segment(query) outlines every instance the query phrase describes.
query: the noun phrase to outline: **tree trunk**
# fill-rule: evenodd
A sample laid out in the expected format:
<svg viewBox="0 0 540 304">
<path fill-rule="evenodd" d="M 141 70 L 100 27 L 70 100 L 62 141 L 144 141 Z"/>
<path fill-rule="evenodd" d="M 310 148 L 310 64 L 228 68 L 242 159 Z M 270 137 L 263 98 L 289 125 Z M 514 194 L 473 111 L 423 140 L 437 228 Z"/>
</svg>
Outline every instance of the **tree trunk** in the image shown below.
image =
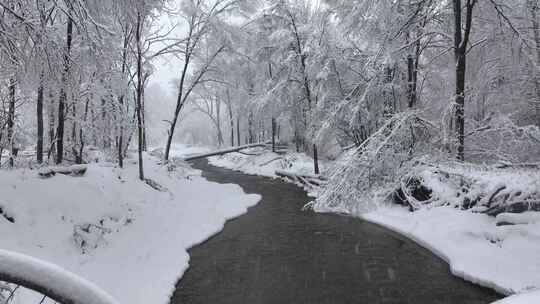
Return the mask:
<svg viewBox="0 0 540 304">
<path fill-rule="evenodd" d="M 54 98 L 53 94 L 49 90 L 49 101 L 50 103 L 48 113 L 48 129 L 49 147 L 47 155 L 47 158 L 49 161 L 52 154 L 53 158 L 54 160 L 56 155 L 55 150 L 55 124 L 56 126 L 55 119 L 55 109 Z"/>
<path fill-rule="evenodd" d="M 124 103 L 124 95 L 122 94 L 119 98 L 119 103 L 121 111 L 120 126 L 118 141 L 117 148 L 117 152 L 118 164 L 120 168 L 123 168 L 123 158 L 124 160 L 123 154 L 123 150 L 124 142 L 123 144 L 124 130 L 124 107 L 123 109 Z"/>
<path fill-rule="evenodd" d="M 170 149 L 174 135 L 174 133 L 178 118 L 181 110 L 183 106 L 183 101 L 185 100 L 184 91 L 184 85 L 186 78 L 188 68 L 190 63 L 191 57 L 191 41 L 193 32 L 193 28 L 190 26 L 188 38 L 185 51 L 183 68 L 180 80 L 179 89 L 176 106 L 173 118 L 168 131 L 167 143 L 166 144 L 164 159 L 167 161 L 169 158 Z"/>
<path fill-rule="evenodd" d="M 120 126 L 118 142 L 117 151 L 118 164 L 120 168 L 123 168 L 124 156 L 124 136 L 125 114 L 124 101 L 125 97 L 126 89 L 123 87 L 118 100 L 120 109 Z M 127 86 L 128 84 L 124 84 L 126 71 L 127 67 L 127 60 L 129 44 L 132 36 L 131 37 L 130 26 L 126 25 L 124 29 L 124 37 L 122 53 L 122 66 L 121 70 L 122 84 Z"/>
<path fill-rule="evenodd" d="M 37 97 L 36 107 L 37 127 L 37 133 L 36 154 L 36 159 L 38 164 L 42 164 L 43 160 L 43 139 L 44 135 L 43 118 L 43 73 L 41 73 L 40 78 L 40 83 L 38 88 Z"/>
<path fill-rule="evenodd" d="M 466 57 L 464 53 L 458 55 L 456 66 L 456 94 L 455 101 L 456 105 L 455 116 L 455 124 L 457 135 L 458 144 L 457 149 L 457 159 L 463 161 L 464 159 L 464 125 L 465 121 L 464 114 L 464 107 L 465 99 L 464 95 L 465 87 Z"/>
<path fill-rule="evenodd" d="M 71 105 L 72 113 L 72 128 L 71 137 L 72 147 L 72 151 L 75 161 L 75 163 L 80 164 L 82 163 L 82 155 L 79 155 L 77 147 L 77 125 L 78 127 L 77 120 L 77 114 L 76 105 L 75 101 L 72 101 Z"/>
<path fill-rule="evenodd" d="M 84 149 L 85 143 L 83 129 L 82 127 L 80 128 L 79 129 L 79 136 L 80 144 L 79 148 L 80 162 L 78 163 L 82 163 L 83 159 L 82 157 Z M 84 115 L 83 122 L 86 124 L 88 116 L 89 106 L 89 99 L 87 99 L 85 105 Z"/>
<path fill-rule="evenodd" d="M 56 159 L 56 163 L 58 164 L 62 163 L 63 159 L 63 151 L 64 123 L 64 114 L 65 108 L 64 104 L 66 97 L 64 90 L 65 89 L 61 89 L 58 110 L 58 122 L 56 134 L 56 146 L 57 144 L 56 153 L 57 151 Z"/>
<path fill-rule="evenodd" d="M 227 88 L 226 94 L 227 92 L 227 105 L 229 118 L 230 130 L 230 134 L 231 146 L 234 146 L 234 121 L 232 107 L 229 90 Z"/>
<path fill-rule="evenodd" d="M 266 140 L 266 135 L 263 121 L 259 121 L 259 131 L 260 129 L 259 133 L 260 135 L 259 142 L 262 142 Z"/>
<path fill-rule="evenodd" d="M 272 140 L 272 152 L 275 152 L 275 144 L 276 122 L 275 118 L 272 117 L 271 122 Z"/>
<path fill-rule="evenodd" d="M 236 125 L 237 137 L 237 143 L 239 147 L 241 144 L 240 123 L 240 118 L 238 114 L 237 115 L 237 121 Z"/>
<path fill-rule="evenodd" d="M 224 142 L 223 135 L 221 127 L 221 102 L 217 97 L 217 95 L 215 99 L 216 107 L 216 124 L 218 140 L 218 146 L 220 147 L 222 146 Z"/>
<path fill-rule="evenodd" d="M 142 149 L 143 151 L 147 151 L 147 136 L 146 121 L 145 100 L 145 89 L 146 81 L 144 77 L 143 80 L 141 91 L 141 106 L 142 126 Z"/>
<path fill-rule="evenodd" d="M 135 130 L 131 129 L 129 129 L 129 133 L 125 141 L 123 153 L 124 160 L 127 154 L 128 147 L 129 147 L 132 140 L 134 133 L 135 135 Z M 137 112 L 135 111 L 133 111 L 133 116 L 132 116 L 130 124 L 134 124 L 136 121 Z M 134 100 L 136 100 L 136 91 L 134 94 Z M 129 108 L 127 110 L 129 113 Z"/>
<path fill-rule="evenodd" d="M 57 156 L 56 163 L 58 164 L 62 163 L 63 159 L 64 149 L 64 140 L 65 104 L 67 97 L 67 78 L 69 73 L 70 67 L 70 53 L 72 41 L 73 21 L 69 15 L 68 17 L 67 29 L 66 36 L 67 44 L 64 53 L 64 69 L 62 75 L 62 81 L 60 94 L 59 98 L 58 113 L 58 123 L 56 135 L 57 149 Z"/>
<path fill-rule="evenodd" d="M 407 57 L 407 76 L 408 80 L 407 84 L 408 104 L 409 109 L 415 108 L 417 103 L 417 84 L 418 64 L 420 48 L 420 39 L 416 43 L 415 50 L 414 54 L 410 53 Z"/>
<path fill-rule="evenodd" d="M 105 149 L 110 149 L 111 145 L 110 131 L 109 124 L 107 120 L 107 102 L 105 98 L 101 98 L 101 121 L 103 133 L 103 137 L 102 146 Z"/>
<path fill-rule="evenodd" d="M 94 107 L 90 108 L 91 125 L 91 129 L 93 130 L 96 130 L 96 123 Z M 92 135 L 92 141 L 93 145 L 97 147 L 98 145 L 98 141 L 97 132 L 93 132 Z"/>
<path fill-rule="evenodd" d="M 248 135 L 249 139 L 248 144 L 250 144 L 254 142 L 253 125 L 253 113 L 254 112 L 250 111 L 248 119 Z"/>
<path fill-rule="evenodd" d="M 308 111 L 311 111 L 312 109 L 313 100 L 308 78 L 306 61 L 307 57 L 302 48 L 300 36 L 299 32 L 292 14 L 290 16 L 293 29 L 293 33 L 295 37 L 296 41 L 296 47 L 297 55 L 299 58 L 303 80 L 303 85 L 304 87 L 306 100 L 308 101 Z M 316 144 L 313 142 L 313 150 L 314 168 L 316 175 L 319 172 L 318 159 Z M 305 128 L 307 129 L 308 125 L 307 118 L 307 111 L 302 112 L 304 116 L 304 120 Z M 306 129 L 305 131 L 304 129 L 303 143 L 304 148 L 307 144 L 305 136 Z M 297 149 L 298 151 L 298 144 Z"/>
<path fill-rule="evenodd" d="M 415 93 L 413 90 L 413 86 L 414 60 L 412 54 L 408 54 L 407 57 L 407 88 L 408 102 L 408 106 L 409 108 L 413 108 L 415 104 Z"/>
<path fill-rule="evenodd" d="M 540 65 L 540 25 L 538 19 L 538 12 L 540 8 L 539 4 L 537 0 L 529 0 L 528 2 L 531 15 L 531 22 L 533 34 L 536 50 L 536 63 L 537 64 L 533 65 L 536 96 L 536 100 L 534 104 L 536 113 L 536 123 L 539 128 L 540 126 L 540 71 L 539 73 Z"/>
<path fill-rule="evenodd" d="M 173 119 L 171 123 L 168 131 L 168 135 L 166 144 L 165 153 L 164 157 L 166 161 L 169 159 L 170 148 L 172 143 L 172 140 L 174 135 L 174 131 L 177 123 L 178 117 L 180 111 L 181 110 L 176 110 L 174 114 Z M 178 105 L 177 108 L 178 109 Z"/>
<path fill-rule="evenodd" d="M 454 50 L 456 65 L 455 72 L 456 76 L 455 117 L 455 123 L 457 142 L 457 159 L 461 161 L 465 160 L 464 153 L 464 143 L 465 115 L 464 108 L 465 102 L 466 58 L 467 46 L 472 25 L 472 12 L 477 0 L 466 0 L 466 18 L 464 30 L 462 34 L 462 13 L 461 0 L 453 0 L 454 20 Z"/>
<path fill-rule="evenodd" d="M 231 146 L 234 146 L 234 120 L 231 116 L 230 118 L 230 136 Z"/>
<path fill-rule="evenodd" d="M 314 172 L 315 174 L 319 174 L 320 173 L 319 168 L 318 157 L 318 153 L 316 145 L 317 144 L 313 144 L 313 148 L 314 166 Z"/>
<path fill-rule="evenodd" d="M 140 180 L 144 180 L 143 157 L 142 158 L 143 146 L 143 132 L 141 106 L 142 108 L 142 84 L 143 86 L 142 77 L 142 57 L 141 38 L 142 24 L 141 13 L 137 11 L 137 25 L 136 32 L 137 54 L 137 69 L 136 108 L 137 121 L 138 137 L 138 156 L 139 178 Z"/>
<path fill-rule="evenodd" d="M 15 96 L 16 88 L 16 80 L 13 78 L 11 78 L 9 84 L 9 100 L 8 111 L 7 128 L 8 138 L 7 138 L 10 149 L 9 165 L 12 169 L 14 166 L 14 157 L 17 153 L 14 144 L 14 130 L 15 112 L 15 108 L 16 94 Z"/>
</svg>

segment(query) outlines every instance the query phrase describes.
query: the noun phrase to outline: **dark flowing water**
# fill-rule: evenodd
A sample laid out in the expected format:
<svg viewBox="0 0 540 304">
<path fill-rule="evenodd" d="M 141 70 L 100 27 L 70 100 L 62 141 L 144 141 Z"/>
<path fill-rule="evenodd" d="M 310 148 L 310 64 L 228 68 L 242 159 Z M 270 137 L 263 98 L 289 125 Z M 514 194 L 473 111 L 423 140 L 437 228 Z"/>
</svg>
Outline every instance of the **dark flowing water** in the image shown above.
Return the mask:
<svg viewBox="0 0 540 304">
<path fill-rule="evenodd" d="M 223 231 L 205 242 L 190 249 L 190 267 L 179 282 L 171 300 L 171 304 L 196 303 L 218 304 L 222 303 L 243 304 L 274 303 L 278 304 L 299 303 L 365 303 L 369 304 L 388 303 L 420 303 L 439 304 L 446 303 L 473 304 L 489 303 L 501 297 L 495 292 L 472 284 L 451 275 L 447 264 L 423 248 L 385 229 L 356 218 L 329 214 L 320 214 L 300 209 L 310 200 L 305 192 L 294 185 L 267 178 L 249 175 L 208 165 L 206 160 L 195 161 L 195 167 L 204 171 L 203 176 L 213 182 L 238 184 L 248 193 L 262 194 L 262 200 L 244 215 L 227 222 Z"/>
</svg>

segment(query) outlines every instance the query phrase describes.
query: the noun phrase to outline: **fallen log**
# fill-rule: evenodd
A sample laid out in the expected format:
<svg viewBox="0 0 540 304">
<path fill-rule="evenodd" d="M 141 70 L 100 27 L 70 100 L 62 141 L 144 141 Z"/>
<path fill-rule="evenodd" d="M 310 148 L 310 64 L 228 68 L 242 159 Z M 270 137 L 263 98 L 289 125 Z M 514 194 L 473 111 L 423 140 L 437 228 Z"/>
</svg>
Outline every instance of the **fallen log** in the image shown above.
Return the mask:
<svg viewBox="0 0 540 304">
<path fill-rule="evenodd" d="M 494 199 L 500 192 L 506 189 L 506 186 L 504 185 L 502 185 L 498 187 L 490 194 L 486 204 L 485 205 L 489 208 L 492 206 Z"/>
<path fill-rule="evenodd" d="M 526 211 L 522 213 L 501 213 L 496 216 L 496 226 L 512 225 L 529 224 L 540 223 L 540 212 L 532 212 Z"/>
<path fill-rule="evenodd" d="M 261 153 L 249 153 L 240 151 L 236 151 L 236 153 L 239 153 L 243 155 L 250 156 L 259 156 L 263 154 Z"/>
<path fill-rule="evenodd" d="M 85 165 L 73 165 L 71 166 L 58 166 L 46 167 L 42 168 L 38 171 L 38 175 L 43 178 L 47 178 L 53 176 L 57 174 L 69 175 L 74 176 L 81 176 L 85 174 L 87 170 L 87 166 Z"/>
<path fill-rule="evenodd" d="M 275 173 L 279 177 L 288 179 L 294 182 L 296 182 L 311 188 L 315 187 L 319 187 L 326 183 L 326 179 L 323 177 L 319 175 L 296 174 L 290 172 L 278 170 L 276 170 Z"/>
<path fill-rule="evenodd" d="M 519 168 L 532 169 L 536 169 L 540 168 L 540 163 L 514 163 L 502 162 L 496 165 L 495 164 L 495 168 L 503 169 L 512 168 Z"/>
<path fill-rule="evenodd" d="M 308 182 L 315 186 L 320 187 L 326 184 L 326 182 L 322 180 L 312 179 L 307 179 Z"/>
<path fill-rule="evenodd" d="M 145 178 L 144 180 L 146 184 L 153 188 L 154 189 L 161 192 L 167 192 L 168 190 L 168 189 L 157 182 L 149 178 Z"/>
<path fill-rule="evenodd" d="M 324 176 L 318 175 L 301 174 L 297 174 L 290 172 L 281 170 L 277 170 L 276 169 L 275 174 L 279 176 L 283 175 L 285 177 L 291 177 L 300 176 L 304 178 L 314 179 L 318 179 L 322 181 L 326 181 L 327 180 Z"/>
<path fill-rule="evenodd" d="M 259 143 L 255 144 L 251 144 L 240 146 L 230 148 L 211 152 L 207 153 L 190 156 L 184 158 L 184 161 L 190 161 L 194 160 L 208 157 L 213 156 L 222 155 L 234 152 L 237 152 L 245 149 L 257 147 L 266 147 L 267 143 Z"/>
<path fill-rule="evenodd" d="M 494 206 L 489 208 L 482 213 L 492 216 L 496 216 L 502 213 L 522 213 L 528 211 L 540 211 L 540 201 L 531 201 L 519 202 L 507 203 L 502 205 Z"/>
<path fill-rule="evenodd" d="M 281 160 L 284 158 L 282 157 L 277 157 L 275 158 L 270 160 L 264 163 L 258 165 L 261 166 L 259 167 L 265 166 L 277 160 Z"/>
</svg>

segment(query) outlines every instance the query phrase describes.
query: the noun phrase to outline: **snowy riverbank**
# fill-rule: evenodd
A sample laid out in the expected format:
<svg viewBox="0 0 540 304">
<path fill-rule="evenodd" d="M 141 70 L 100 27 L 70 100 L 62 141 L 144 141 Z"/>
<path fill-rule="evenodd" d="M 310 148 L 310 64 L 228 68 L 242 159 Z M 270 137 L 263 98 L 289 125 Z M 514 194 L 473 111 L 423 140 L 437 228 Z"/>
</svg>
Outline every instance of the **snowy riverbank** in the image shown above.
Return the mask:
<svg viewBox="0 0 540 304">
<path fill-rule="evenodd" d="M 274 178 L 278 177 L 275 171 L 284 171 L 296 174 L 313 174 L 314 167 L 312 158 L 303 153 L 289 152 L 285 154 L 280 154 L 269 151 L 263 148 L 252 148 L 241 152 L 243 153 L 235 152 L 219 156 L 214 156 L 209 158 L 209 163 L 215 166 L 227 168 L 249 174 L 265 176 Z M 324 171 L 326 162 L 321 161 L 320 164 L 321 171 Z"/>
<path fill-rule="evenodd" d="M 523 225 L 510 225 L 496 226 L 496 218 L 481 214 L 460 210 L 450 207 L 438 207 L 422 210 L 412 213 L 402 207 L 382 207 L 376 211 L 360 215 L 363 219 L 379 224 L 397 232 L 417 242 L 448 262 L 452 273 L 467 280 L 493 289 L 504 294 L 524 293 L 540 287 L 540 263 L 538 259 L 540 255 L 540 222 Z"/>
<path fill-rule="evenodd" d="M 353 214 L 371 222 L 379 224 L 397 232 L 417 242 L 448 262 L 453 274 L 457 276 L 507 295 L 516 294 L 523 294 L 522 298 L 529 299 L 540 293 L 528 293 L 540 287 L 540 213 L 532 212 L 516 215 L 506 213 L 496 217 L 446 206 L 442 206 L 422 209 L 415 212 L 409 212 L 408 208 L 375 202 L 376 209 L 366 213 Z M 275 170 L 286 170 L 299 174 L 312 173 L 312 159 L 304 155 L 292 153 L 283 155 L 255 150 L 244 154 L 234 153 L 210 158 L 211 164 L 252 174 L 275 177 Z M 528 183 L 514 181 L 511 183 L 524 187 Z M 511 303 L 518 296 L 507 298 L 505 303 Z M 486 187 L 497 186 L 488 180 Z M 486 178 L 475 176 L 479 181 Z"/>
<path fill-rule="evenodd" d="M 19 169 L 11 171 L 0 171 L 0 206 L 4 216 L 0 216 L 0 248 L 30 255 L 59 265 L 97 284 L 122 303 L 166 303 L 178 279 L 188 266 L 189 258 L 186 250 L 221 230 L 226 220 L 245 213 L 248 207 L 258 203 L 259 195 L 246 195 L 239 186 L 211 183 L 199 176 L 199 172 L 184 164 L 178 165 L 174 171 L 160 165 L 157 158 L 145 155 L 146 176 L 167 189 L 163 192 L 157 191 L 137 179 L 137 167 L 134 161 L 128 159 L 126 168 L 122 170 L 105 163 L 89 165 L 86 174 L 81 177 L 75 177 L 59 175 L 46 179 L 39 178 L 36 170 Z"/>
<path fill-rule="evenodd" d="M 505 295 L 524 294 L 540 289 L 540 217 L 537 198 L 540 187 L 540 175 L 536 170 L 527 168 L 504 168 L 475 166 L 471 164 L 456 164 L 452 166 L 442 165 L 435 167 L 421 165 L 414 168 L 402 178 L 398 194 L 391 196 L 390 202 L 382 203 L 378 201 L 370 211 L 354 214 L 367 220 L 389 228 L 414 240 L 448 262 L 452 273 L 467 280 L 493 289 Z M 401 202 L 407 207 L 394 205 L 390 203 Z M 539 293 L 534 293 L 526 296 L 535 297 Z M 511 297 L 506 303 L 512 303 Z"/>
</svg>

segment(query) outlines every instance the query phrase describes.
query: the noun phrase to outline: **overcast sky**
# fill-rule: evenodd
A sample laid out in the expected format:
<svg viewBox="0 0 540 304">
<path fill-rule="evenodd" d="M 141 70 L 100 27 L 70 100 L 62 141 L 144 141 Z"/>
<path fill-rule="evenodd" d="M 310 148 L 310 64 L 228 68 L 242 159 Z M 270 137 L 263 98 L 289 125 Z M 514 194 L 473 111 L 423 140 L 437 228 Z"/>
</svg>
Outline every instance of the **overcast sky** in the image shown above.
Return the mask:
<svg viewBox="0 0 540 304">
<path fill-rule="evenodd" d="M 150 79 L 149 85 L 158 85 L 169 94 L 176 94 L 175 84 L 172 81 L 179 78 L 182 61 L 171 55 L 166 55 L 154 60 L 153 65 L 155 69 L 154 73 Z M 184 32 L 181 24 L 183 20 L 179 17 L 175 16 L 169 16 L 165 13 L 160 17 L 159 24 L 165 32 L 176 24 L 181 23 L 177 27 L 170 35 L 180 38 L 184 36 Z M 175 0 L 176 4 L 173 3 L 176 9 L 182 0 Z M 155 46 L 155 50 L 164 46 Z"/>
</svg>

